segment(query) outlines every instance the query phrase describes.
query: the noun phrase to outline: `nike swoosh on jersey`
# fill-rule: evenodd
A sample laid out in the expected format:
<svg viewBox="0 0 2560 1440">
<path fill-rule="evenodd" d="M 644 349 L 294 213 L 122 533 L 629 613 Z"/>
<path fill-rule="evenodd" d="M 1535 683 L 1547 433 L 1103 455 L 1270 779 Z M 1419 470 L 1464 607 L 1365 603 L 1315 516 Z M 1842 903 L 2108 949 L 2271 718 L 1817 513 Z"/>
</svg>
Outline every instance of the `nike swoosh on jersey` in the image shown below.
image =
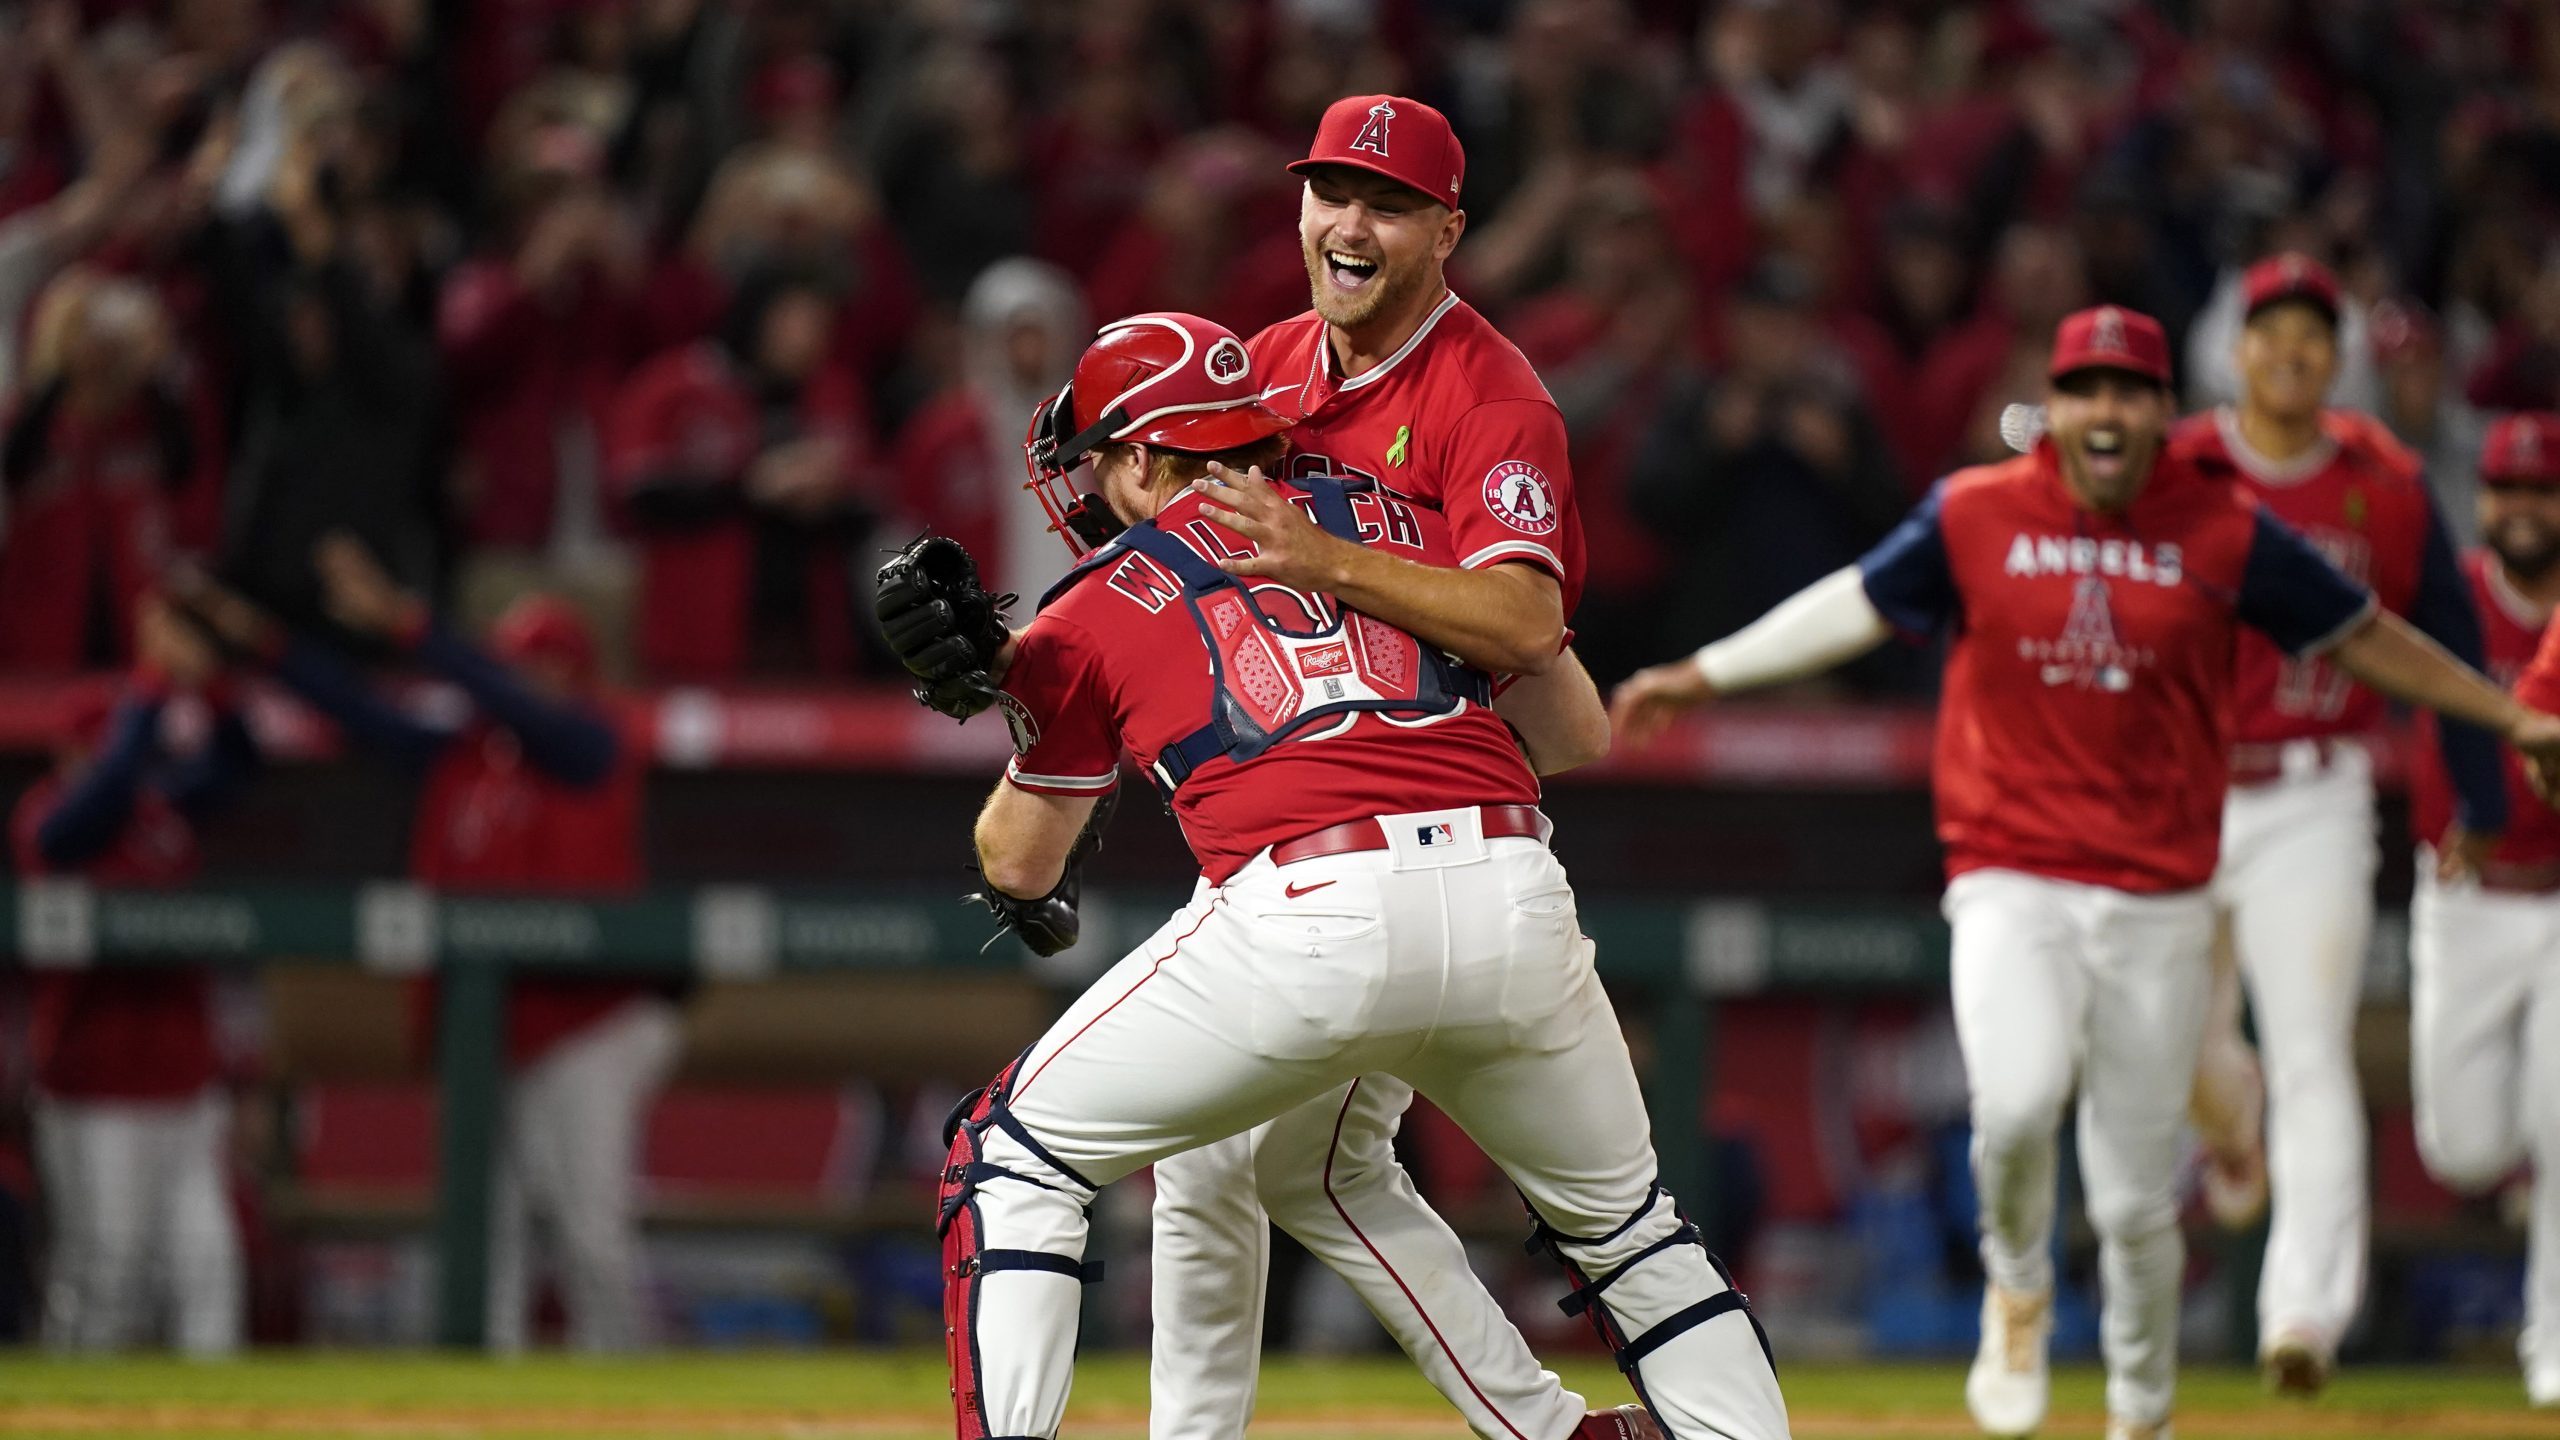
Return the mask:
<svg viewBox="0 0 2560 1440">
<path fill-rule="evenodd" d="M 1305 885 L 1291 884 L 1285 887 L 1284 893 L 1287 898 L 1294 899 L 1338 882 L 1329 880 Z"/>
</svg>

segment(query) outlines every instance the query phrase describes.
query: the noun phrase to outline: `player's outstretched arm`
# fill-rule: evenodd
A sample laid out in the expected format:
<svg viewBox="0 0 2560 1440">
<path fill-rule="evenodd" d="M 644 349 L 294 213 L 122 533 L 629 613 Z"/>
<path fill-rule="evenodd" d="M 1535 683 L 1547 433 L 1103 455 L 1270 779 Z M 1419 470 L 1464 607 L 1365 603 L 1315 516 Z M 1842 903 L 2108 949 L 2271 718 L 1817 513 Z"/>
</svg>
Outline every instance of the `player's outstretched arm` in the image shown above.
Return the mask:
<svg viewBox="0 0 2560 1440">
<path fill-rule="evenodd" d="M 1630 744 L 1646 744 L 1678 714 L 1723 694 L 1780 684 L 1822 673 L 1871 650 L 1891 635 L 1893 629 L 1868 594 L 1864 572 L 1855 565 L 1842 568 L 1781 603 L 1753 624 L 1682 659 L 1641 670 L 1618 687 L 1611 699 L 1611 720 L 1619 735 Z"/>
<path fill-rule="evenodd" d="M 1610 720 L 1593 680 L 1577 655 L 1568 648 L 1544 674 L 1521 677 L 1495 697 L 1492 709 L 1518 733 L 1532 768 L 1540 776 L 1556 774 L 1605 758 L 1611 743 Z"/>
<path fill-rule="evenodd" d="M 1473 570 L 1424 565 L 1330 535 L 1270 485 L 1258 469 L 1238 473 L 1212 463 L 1209 477 L 1195 484 L 1212 519 L 1255 544 L 1258 554 L 1222 564 L 1232 574 L 1270 579 L 1296 589 L 1326 593 L 1454 655 L 1470 666 L 1500 674 L 1539 675 L 1554 664 L 1563 644 L 1565 618 L 1561 587 L 1553 576 L 1529 563 L 1500 563 Z"/>
<path fill-rule="evenodd" d="M 2480 726 L 2506 738 L 2528 756 L 2547 763 L 2560 760 L 2560 719 L 2529 707 L 2462 662 L 2396 615 L 2378 610 L 2337 644 L 2329 656 L 2348 674 L 2387 696 Z"/>
</svg>

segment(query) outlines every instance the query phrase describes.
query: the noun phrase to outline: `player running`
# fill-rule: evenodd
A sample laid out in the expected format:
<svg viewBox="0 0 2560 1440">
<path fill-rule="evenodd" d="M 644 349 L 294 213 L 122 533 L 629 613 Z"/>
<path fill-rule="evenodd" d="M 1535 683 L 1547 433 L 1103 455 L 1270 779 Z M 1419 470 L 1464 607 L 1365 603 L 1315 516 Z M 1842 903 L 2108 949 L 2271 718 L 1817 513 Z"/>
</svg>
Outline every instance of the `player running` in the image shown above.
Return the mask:
<svg viewBox="0 0 2560 1440">
<path fill-rule="evenodd" d="M 1785 1408 L 1747 1308 L 1658 1184 L 1635 1078 L 1535 805 L 1536 783 L 1510 732 L 1485 704 L 1490 678 L 1327 596 L 1221 570 L 1256 553 L 1193 489 L 1213 461 L 1244 476 L 1277 458 L 1286 420 L 1260 404 L 1240 341 L 1191 316 L 1138 316 L 1108 330 L 1096 349 L 1120 360 L 1118 382 L 1096 387 L 1095 355 L 1034 427 L 1033 454 L 1052 483 L 1091 455 L 1098 494 L 1059 508 L 1089 540 L 1105 514 L 1127 526 L 1056 587 L 1016 644 L 1002 687 L 1019 752 L 977 823 L 989 901 L 1009 925 L 1052 940 L 1072 922 L 1074 850 L 1126 747 L 1167 796 L 1204 870 L 1192 902 L 1085 995 L 959 1122 L 944 1194 L 955 1390 L 963 1439 L 1055 1435 L 1068 1391 L 1087 1208 L 1099 1186 L 1184 1148 L 1239 1132 L 1327 1093 L 1356 1100 L 1365 1074 L 1388 1073 L 1433 1095 L 1519 1182 L 1590 1313 L 1672 1436 L 1785 1436 Z M 1451 564 L 1449 527 L 1401 498 L 1314 478 L 1279 490 L 1331 533 L 1426 567 Z M 955 609 L 939 599 L 891 615 L 887 628 L 904 655 Z"/>
<path fill-rule="evenodd" d="M 2560 1048 L 2560 817 L 2532 798 L 2520 766 L 2508 764 L 2509 828 L 2461 874 L 2448 875 L 2432 860 L 2468 842 L 2447 768 L 2432 749 L 2422 749 L 2412 779 L 2413 821 L 2429 846 L 2420 852 L 2412 914 L 2412 1080 L 2420 1154 L 2434 1177 L 2473 1193 L 2499 1186 L 2528 1158 L 2535 1171 L 2524 1328 L 2518 1344 L 2528 1397 L 2536 1407 L 2560 1406 L 2560 1182 Z M 2483 622 L 2490 673 L 2511 682 L 2532 667 L 2518 691 L 2527 704 L 2560 706 L 2560 655 L 2550 650 L 2548 621 L 2560 599 L 2560 414 L 2503 417 L 2487 434 L 2478 504 L 2484 546 L 2465 556 L 2462 565 Z"/>
<path fill-rule="evenodd" d="M 1539 703 L 1528 691 L 1588 688 L 1578 660 L 1558 649 L 1583 580 L 1583 550 L 1561 415 L 1521 353 L 1448 287 L 1443 266 L 1465 231 L 1463 150 L 1440 111 L 1401 96 L 1363 95 L 1335 102 L 1295 171 L 1304 179 L 1299 231 L 1313 308 L 1256 336 L 1248 345 L 1268 403 L 1294 420 L 1286 474 L 1385 489 L 1443 514 L 1455 560 L 1434 566 L 1330 537 L 1257 477 L 1220 474 L 1211 512 L 1260 548 L 1234 570 L 1335 597 L 1491 673 L 1533 676 L 1503 691 L 1503 714 Z M 1411 1091 L 1395 1078 L 1377 1075 L 1253 1132 L 1182 1154 L 1156 1166 L 1152 1440 L 1231 1440 L 1252 1414 L 1260 1357 L 1269 1217 L 1345 1277 L 1425 1374 L 1486 1440 L 1615 1440 L 1642 1412 L 1592 1413 L 1541 1366 L 1467 1266 L 1462 1242 L 1419 1200 L 1392 1149 Z M 1531 757 L 1543 774 L 1597 757 L 1608 743 L 1604 724 Z"/>
<path fill-rule="evenodd" d="M 2170 1431 L 2183 1249 L 2174 1196 L 2176 1147 L 2209 984 L 2210 892 L 2228 764 L 2233 645 L 2242 625 L 2263 632 L 2295 656 L 2322 655 L 2381 692 L 2486 725 L 2537 754 L 2560 756 L 2560 720 L 2525 708 L 2393 615 L 2231 482 L 2165 449 L 2171 406 L 2166 337 L 2152 318 L 2108 305 L 2065 318 L 2050 362 L 2049 433 L 2027 456 L 1951 475 L 1870 554 L 1693 657 L 1637 673 L 1614 696 L 1613 715 L 1629 740 L 1650 738 L 1675 712 L 1733 692 L 1811 675 L 1872 649 L 1896 629 L 1950 640 L 1933 775 L 1940 837 L 1948 849 L 1953 1005 L 1970 1092 L 1986 1286 L 1981 1346 L 1965 1386 L 1969 1409 L 1988 1434 L 2030 1434 L 2047 1410 L 2057 1132 L 2076 1085 L 2081 1168 L 2101 1253 L 2110 1440 L 2156 1440 Z"/>
<path fill-rule="evenodd" d="M 2278 1392 L 2308 1395 L 2324 1386 L 2364 1284 L 2369 1224 L 2365 1123 L 2352 1043 L 2372 920 L 2377 831 L 2370 738 L 2384 726 L 2386 702 L 2322 657 L 2291 658 L 2260 633 L 2238 639 L 2234 744 L 2213 899 L 2227 926 L 2229 953 L 2217 953 L 2215 996 L 2195 1084 L 2195 1120 L 2207 1143 L 2206 1192 L 2226 1224 L 2253 1220 L 2271 1181 L 2274 1207 L 2258 1298 L 2261 1362 Z M 2325 266 L 2296 253 L 2257 263 L 2243 276 L 2246 316 L 2236 355 L 2241 402 L 2184 420 L 2171 431 L 2170 450 L 2208 472 L 2235 476 L 2269 511 L 2459 660 L 2480 664 L 2480 624 L 2417 461 L 2371 416 L 2323 408 L 2338 366 L 2339 286 Z M 2441 727 L 2442 765 L 2453 781 L 2463 842 L 2443 850 L 2441 864 L 2459 867 L 2505 826 L 2507 808 L 2495 738 L 2469 726 Z M 2240 1032 L 2238 994 L 2244 976 L 2266 1069 L 2262 1100 L 2258 1066 Z M 2259 1152 L 2261 1105 L 2269 1138 Z"/>
</svg>

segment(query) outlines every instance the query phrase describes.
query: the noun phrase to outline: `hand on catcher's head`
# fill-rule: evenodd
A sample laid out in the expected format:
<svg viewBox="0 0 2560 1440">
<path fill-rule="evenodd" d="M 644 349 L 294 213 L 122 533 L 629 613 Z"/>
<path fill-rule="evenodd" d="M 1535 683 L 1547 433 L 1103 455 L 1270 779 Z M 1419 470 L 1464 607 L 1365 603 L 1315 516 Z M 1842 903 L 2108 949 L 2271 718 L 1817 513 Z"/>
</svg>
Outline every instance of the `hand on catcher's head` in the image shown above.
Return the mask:
<svg viewBox="0 0 2560 1440">
<path fill-rule="evenodd" d="M 1610 698 L 1610 720 L 1620 743 L 1639 748 L 1655 739 L 1677 714 L 1713 700 L 1713 690 L 1693 660 L 1685 659 L 1640 670 L 1616 687 Z"/>
<path fill-rule="evenodd" d="M 1298 590 L 1330 591 L 1336 583 L 1336 548 L 1347 543 L 1325 532 L 1307 513 L 1281 495 L 1257 467 L 1240 473 L 1212 461 L 1208 475 L 1190 487 L 1202 496 L 1205 515 L 1256 546 L 1256 555 L 1221 562 L 1221 568 L 1231 575 L 1266 578 Z"/>
</svg>

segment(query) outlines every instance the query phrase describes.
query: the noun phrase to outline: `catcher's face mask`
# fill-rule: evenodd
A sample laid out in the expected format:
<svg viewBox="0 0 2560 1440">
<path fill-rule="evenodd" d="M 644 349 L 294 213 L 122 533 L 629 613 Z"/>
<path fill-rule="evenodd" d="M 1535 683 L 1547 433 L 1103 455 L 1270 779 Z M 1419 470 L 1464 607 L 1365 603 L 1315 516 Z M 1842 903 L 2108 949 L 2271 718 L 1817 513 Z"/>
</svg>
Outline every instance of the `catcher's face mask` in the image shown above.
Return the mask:
<svg viewBox="0 0 2560 1440">
<path fill-rule="evenodd" d="M 1188 314 L 1158 313 L 1128 317 L 1105 327 L 1079 360 L 1069 384 L 1035 410 L 1025 442 L 1029 487 L 1050 517 L 1051 527 L 1078 557 L 1106 543 L 1125 527 L 1098 493 L 1078 490 L 1071 478 L 1103 444 L 1125 441 L 1208 455 L 1247 444 L 1287 429 L 1291 422 L 1263 405 L 1243 343 L 1222 325 Z"/>
</svg>

